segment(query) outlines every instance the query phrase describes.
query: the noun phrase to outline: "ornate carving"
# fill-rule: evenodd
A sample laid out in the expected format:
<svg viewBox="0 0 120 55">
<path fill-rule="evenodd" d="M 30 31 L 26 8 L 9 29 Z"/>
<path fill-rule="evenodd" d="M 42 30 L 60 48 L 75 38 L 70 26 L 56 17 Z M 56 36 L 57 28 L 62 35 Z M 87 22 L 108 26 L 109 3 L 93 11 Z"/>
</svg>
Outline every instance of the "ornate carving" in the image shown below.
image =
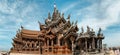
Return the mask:
<svg viewBox="0 0 120 55">
<path fill-rule="evenodd" d="M 81 29 L 83 31 L 79 34 L 76 32 L 79 30 L 77 24 L 77 20 L 76 22 L 72 22 L 71 24 L 70 19 L 70 15 L 68 15 L 67 19 L 68 20 L 64 19 L 64 13 L 62 13 L 62 16 L 59 12 L 56 8 L 57 7 L 54 7 L 54 11 L 51 18 L 50 12 L 49 14 L 48 12 L 48 16 L 46 20 L 45 19 L 45 24 L 42 24 L 38 21 L 40 28 L 40 30 L 38 31 L 23 29 L 23 26 L 21 26 L 21 30 L 18 30 L 17 35 L 16 33 L 16 38 L 13 39 L 13 46 L 11 50 L 11 52 L 15 52 L 19 53 L 20 50 L 22 54 L 23 53 L 37 53 L 47 55 L 48 53 L 55 54 L 60 54 L 58 53 L 65 54 L 69 54 L 74 53 L 75 50 L 80 50 L 78 51 L 84 50 L 89 51 L 93 51 L 98 48 L 96 48 L 96 44 L 98 44 L 102 45 L 101 42 L 103 38 L 101 37 L 96 37 L 95 32 L 94 33 L 93 28 L 91 31 L 89 26 L 87 26 L 87 32 L 84 32 L 83 26 Z M 101 34 L 101 35 L 99 36 L 104 36 L 101 33 L 101 29 L 99 29 L 98 34 L 100 34 Z M 100 40 L 100 42 L 96 42 L 94 41 L 97 41 Z M 20 38 L 17 37 L 20 36 Z M 89 47 L 90 45 L 90 49 Z"/>
</svg>

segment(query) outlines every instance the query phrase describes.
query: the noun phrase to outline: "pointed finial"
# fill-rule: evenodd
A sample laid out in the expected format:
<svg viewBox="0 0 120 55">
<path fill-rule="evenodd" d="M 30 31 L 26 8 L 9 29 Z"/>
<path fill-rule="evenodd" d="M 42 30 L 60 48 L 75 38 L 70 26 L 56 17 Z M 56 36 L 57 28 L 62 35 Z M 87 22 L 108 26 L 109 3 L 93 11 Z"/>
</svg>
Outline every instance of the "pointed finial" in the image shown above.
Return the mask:
<svg viewBox="0 0 120 55">
<path fill-rule="evenodd" d="M 77 22 L 76 20 L 75 25 L 77 25 L 78 20 Z"/>
<path fill-rule="evenodd" d="M 21 29 L 23 29 L 24 28 L 21 24 Z"/>
<path fill-rule="evenodd" d="M 81 28 L 82 34 L 84 31 L 83 27 L 82 26 Z"/>
<path fill-rule="evenodd" d="M 70 15 L 69 13 L 67 20 L 70 21 Z"/>
<path fill-rule="evenodd" d="M 54 11 L 56 14 L 56 9 L 57 11 L 56 6 L 55 0 L 54 1 Z"/>
<path fill-rule="evenodd" d="M 70 18 L 70 13 L 68 16 L 69 20 Z"/>
<path fill-rule="evenodd" d="M 102 33 L 101 32 L 101 28 L 99 28 L 98 34 Z"/>
<path fill-rule="evenodd" d="M 40 24 L 41 24 L 39 20 L 38 22 Z"/>
<path fill-rule="evenodd" d="M 19 33 L 17 29 L 16 33 Z"/>
<path fill-rule="evenodd" d="M 58 13 L 59 15 L 60 18 L 60 13 Z"/>
<path fill-rule="evenodd" d="M 90 27 L 88 25 L 87 27 L 87 32 L 91 31 L 90 30 Z"/>
<path fill-rule="evenodd" d="M 93 28 L 92 31 L 94 31 Z"/>
<path fill-rule="evenodd" d="M 54 1 L 54 8 L 56 8 L 56 5 L 55 0 Z"/>
<path fill-rule="evenodd" d="M 73 22 L 70 24 L 73 25 L 75 23 Z"/>
<path fill-rule="evenodd" d="M 64 17 L 64 13 L 62 13 L 62 17 Z"/>
<path fill-rule="evenodd" d="M 18 29 L 19 34 L 20 33 L 20 29 Z"/>
<path fill-rule="evenodd" d="M 50 12 L 48 14 L 48 19 L 51 19 Z"/>
</svg>

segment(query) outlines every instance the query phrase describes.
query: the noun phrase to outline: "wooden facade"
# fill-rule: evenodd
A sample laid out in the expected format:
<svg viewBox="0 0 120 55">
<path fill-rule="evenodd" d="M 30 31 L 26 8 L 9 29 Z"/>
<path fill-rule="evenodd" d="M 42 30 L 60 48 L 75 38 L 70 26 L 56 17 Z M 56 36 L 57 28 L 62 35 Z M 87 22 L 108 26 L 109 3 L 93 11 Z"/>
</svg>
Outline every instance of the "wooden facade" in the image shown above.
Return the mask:
<svg viewBox="0 0 120 55">
<path fill-rule="evenodd" d="M 101 34 L 101 29 L 99 29 L 99 31 L 97 35 L 95 35 L 95 32 L 88 27 L 87 28 L 87 32 L 84 32 L 83 28 L 81 28 L 82 32 L 81 33 L 77 33 L 79 30 L 77 26 L 77 22 L 73 23 L 74 22 L 70 22 L 70 15 L 68 15 L 68 16 L 65 20 L 64 15 L 64 14 L 61 15 L 59 11 L 54 6 L 54 11 L 51 17 L 50 13 L 48 13 L 48 16 L 45 21 L 45 24 L 40 24 L 42 23 L 38 22 L 40 27 L 40 31 L 28 30 L 21 26 L 21 29 L 17 31 L 16 37 L 13 40 L 13 44 L 12 42 L 13 47 L 11 48 L 10 53 L 23 53 L 34 54 L 32 53 L 37 54 L 73 54 L 76 50 L 81 51 L 79 50 L 83 50 L 87 52 L 97 51 L 101 51 L 102 47 L 102 39 L 104 39 L 104 37 L 102 33 Z"/>
</svg>

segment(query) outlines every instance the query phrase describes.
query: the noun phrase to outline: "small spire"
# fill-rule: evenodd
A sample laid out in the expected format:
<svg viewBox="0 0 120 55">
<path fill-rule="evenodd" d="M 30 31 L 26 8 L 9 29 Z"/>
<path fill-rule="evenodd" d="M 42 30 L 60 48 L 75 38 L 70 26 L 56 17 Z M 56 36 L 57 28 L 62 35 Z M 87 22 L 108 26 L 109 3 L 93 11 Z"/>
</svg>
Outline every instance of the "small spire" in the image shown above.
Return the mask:
<svg viewBox="0 0 120 55">
<path fill-rule="evenodd" d="M 101 28 L 99 28 L 98 34 L 102 33 L 101 32 Z"/>
<path fill-rule="evenodd" d="M 54 11 L 56 14 L 57 10 L 55 0 L 54 1 Z"/>
<path fill-rule="evenodd" d="M 50 12 L 48 14 L 48 19 L 51 19 Z"/>
<path fill-rule="evenodd" d="M 17 32 L 16 30 L 17 34 L 19 33 L 18 29 Z"/>
<path fill-rule="evenodd" d="M 69 13 L 67 20 L 70 21 L 70 15 Z"/>
<path fill-rule="evenodd" d="M 78 20 L 77 22 L 76 20 L 75 25 L 77 25 Z"/>
<path fill-rule="evenodd" d="M 82 26 L 81 28 L 82 34 L 84 31 L 83 27 Z"/>
<path fill-rule="evenodd" d="M 40 30 L 41 30 L 41 25 L 40 21 L 38 21 Z"/>
<path fill-rule="evenodd" d="M 55 0 L 54 1 L 54 8 L 56 8 L 56 5 Z"/>
<path fill-rule="evenodd" d="M 58 13 L 59 15 L 60 18 L 60 13 Z"/>
<path fill-rule="evenodd" d="M 87 27 L 87 32 L 91 31 L 90 30 L 90 27 L 88 25 Z"/>
<path fill-rule="evenodd" d="M 38 22 L 40 24 L 41 24 L 39 20 Z"/>
<path fill-rule="evenodd" d="M 21 24 L 21 29 L 23 29 L 24 28 Z"/>
<path fill-rule="evenodd" d="M 73 25 L 75 23 L 73 22 L 70 24 Z"/>
<path fill-rule="evenodd" d="M 18 29 L 18 33 L 20 33 L 20 29 Z"/>
<path fill-rule="evenodd" d="M 62 19 L 64 17 L 64 13 L 62 13 Z"/>
<path fill-rule="evenodd" d="M 93 29 L 90 30 L 95 31 Z"/>
</svg>

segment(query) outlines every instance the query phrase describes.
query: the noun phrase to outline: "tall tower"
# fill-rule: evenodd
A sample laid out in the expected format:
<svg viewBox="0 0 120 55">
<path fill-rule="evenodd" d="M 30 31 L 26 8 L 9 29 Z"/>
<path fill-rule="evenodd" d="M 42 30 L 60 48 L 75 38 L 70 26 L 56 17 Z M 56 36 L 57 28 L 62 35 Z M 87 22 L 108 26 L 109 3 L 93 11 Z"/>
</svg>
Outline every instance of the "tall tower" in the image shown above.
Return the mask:
<svg viewBox="0 0 120 55">
<path fill-rule="evenodd" d="M 56 8 L 56 5 L 55 0 L 54 1 L 54 8 Z"/>
</svg>

